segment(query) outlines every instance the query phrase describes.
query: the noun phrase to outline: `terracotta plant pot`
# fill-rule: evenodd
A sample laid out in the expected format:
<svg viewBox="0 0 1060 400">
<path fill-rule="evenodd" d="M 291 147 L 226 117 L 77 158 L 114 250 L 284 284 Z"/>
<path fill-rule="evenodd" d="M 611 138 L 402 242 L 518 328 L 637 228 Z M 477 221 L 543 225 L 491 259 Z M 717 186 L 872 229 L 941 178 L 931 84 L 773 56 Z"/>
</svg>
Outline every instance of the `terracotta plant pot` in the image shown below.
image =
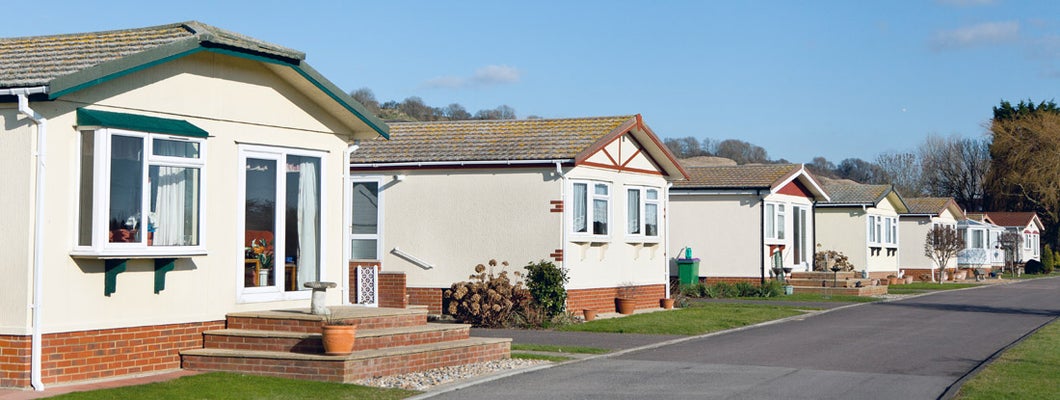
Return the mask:
<svg viewBox="0 0 1060 400">
<path fill-rule="evenodd" d="M 615 298 L 615 306 L 618 313 L 626 315 L 633 314 L 635 309 L 635 300 L 630 298 Z"/>
<path fill-rule="evenodd" d="M 894 285 L 899 284 L 899 279 L 896 277 L 888 277 L 888 285 Z"/>
<path fill-rule="evenodd" d="M 322 339 L 324 350 L 326 355 L 347 355 L 353 352 L 356 330 L 356 325 L 324 325 L 322 331 Z"/>
<path fill-rule="evenodd" d="M 584 309 L 583 312 L 584 319 L 586 322 L 594 320 L 596 317 L 596 310 Z"/>
<path fill-rule="evenodd" d="M 910 284 L 914 282 L 914 277 L 912 276 L 906 276 L 905 275 L 904 280 L 906 284 Z"/>
<path fill-rule="evenodd" d="M 665 299 L 660 299 L 660 307 L 664 309 L 672 309 L 674 305 L 674 299 L 672 298 L 667 298 L 669 299 L 663 298 Z"/>
</svg>

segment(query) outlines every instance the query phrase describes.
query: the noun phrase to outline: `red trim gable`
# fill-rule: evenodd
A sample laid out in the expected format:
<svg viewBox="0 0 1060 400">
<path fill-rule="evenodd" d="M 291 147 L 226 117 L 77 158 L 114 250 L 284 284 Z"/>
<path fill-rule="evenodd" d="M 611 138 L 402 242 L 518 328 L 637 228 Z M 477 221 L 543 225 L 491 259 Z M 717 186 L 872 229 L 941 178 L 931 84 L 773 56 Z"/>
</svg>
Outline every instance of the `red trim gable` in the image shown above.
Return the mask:
<svg viewBox="0 0 1060 400">
<path fill-rule="evenodd" d="M 627 130 L 622 134 L 616 136 L 610 140 L 592 147 L 597 150 L 576 161 L 576 165 L 582 165 L 628 172 L 644 173 L 655 175 L 664 175 L 665 172 L 651 156 L 643 152 L 644 145 L 638 141 L 636 137 Z M 655 169 L 651 170 L 629 167 L 628 164 L 638 156 L 643 154 Z M 586 161 L 597 154 L 601 154 L 605 155 L 610 164 Z M 618 143 L 617 155 L 613 154 L 607 150 L 608 146 L 617 141 Z M 630 142 L 634 143 L 631 150 L 629 145 L 623 145 L 622 138 L 628 138 Z"/>
<path fill-rule="evenodd" d="M 811 198 L 811 199 L 815 197 L 811 191 L 801 182 L 797 179 L 790 182 L 778 190 L 776 193 L 794 196 L 807 198 Z"/>
</svg>

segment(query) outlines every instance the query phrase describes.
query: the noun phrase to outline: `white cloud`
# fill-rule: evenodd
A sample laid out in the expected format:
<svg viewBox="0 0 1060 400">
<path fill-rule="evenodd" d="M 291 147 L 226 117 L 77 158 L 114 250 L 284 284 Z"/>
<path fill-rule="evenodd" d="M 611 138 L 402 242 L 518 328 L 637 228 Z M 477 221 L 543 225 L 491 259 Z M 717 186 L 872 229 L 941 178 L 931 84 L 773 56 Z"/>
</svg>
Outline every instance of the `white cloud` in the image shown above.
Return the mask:
<svg viewBox="0 0 1060 400">
<path fill-rule="evenodd" d="M 428 88 L 445 88 L 454 89 L 474 87 L 480 87 L 515 83 L 519 82 L 522 73 L 516 68 L 505 65 L 488 65 L 478 69 L 470 77 L 448 76 L 444 76 L 430 79 L 424 82 L 421 86 Z"/>
<path fill-rule="evenodd" d="M 930 47 L 936 51 L 944 51 L 1010 42 L 1018 39 L 1020 26 L 1018 21 L 1004 21 L 1002 22 L 989 22 L 936 33 L 930 41 Z"/>
</svg>

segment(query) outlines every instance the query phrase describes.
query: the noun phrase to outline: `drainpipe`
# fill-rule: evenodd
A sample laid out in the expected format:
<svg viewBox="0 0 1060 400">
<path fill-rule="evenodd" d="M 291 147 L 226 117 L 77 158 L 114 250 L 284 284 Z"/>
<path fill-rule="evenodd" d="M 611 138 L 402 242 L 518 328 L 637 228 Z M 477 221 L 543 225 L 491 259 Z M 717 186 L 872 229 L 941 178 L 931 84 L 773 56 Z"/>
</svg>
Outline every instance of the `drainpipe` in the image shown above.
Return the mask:
<svg viewBox="0 0 1060 400">
<path fill-rule="evenodd" d="M 27 117 L 37 126 L 36 153 L 36 177 L 34 221 L 33 289 L 33 294 L 31 306 L 32 312 L 31 361 L 31 385 L 35 391 L 43 391 L 44 387 L 41 375 L 41 364 L 42 342 L 41 323 L 43 244 L 43 222 L 46 148 L 47 119 L 30 108 L 28 95 L 46 93 L 46 87 L 35 87 L 0 90 L 0 95 L 15 95 L 18 100 L 18 112 Z"/>
<path fill-rule="evenodd" d="M 756 194 L 759 198 L 760 218 L 760 261 L 760 284 L 765 285 L 765 263 L 766 265 L 765 256 L 765 228 L 764 224 L 765 220 L 764 196 L 761 194 L 761 190 L 756 190 Z"/>
<path fill-rule="evenodd" d="M 663 194 L 664 197 L 662 202 L 663 208 L 665 242 L 663 244 L 663 259 L 665 260 L 663 272 L 665 286 L 664 293 L 665 291 L 664 299 L 670 299 L 670 278 L 669 271 L 670 262 L 668 250 L 671 238 L 670 235 L 669 208 L 670 204 L 669 199 L 669 192 L 673 185 L 673 182 L 667 182 L 666 189 Z"/>
<path fill-rule="evenodd" d="M 345 200 L 343 207 L 344 211 L 344 231 L 342 236 L 344 241 L 342 254 L 344 265 L 343 271 L 346 271 L 341 278 L 343 283 L 340 287 L 340 294 L 343 304 L 347 305 L 351 304 L 349 281 L 350 277 L 349 262 L 351 255 L 349 246 L 351 241 L 352 211 L 352 185 L 350 169 L 350 157 L 359 147 L 359 140 L 354 140 L 354 143 L 349 145 L 343 154 L 343 163 L 346 165 L 343 171 L 343 183 L 344 187 L 343 191 Z"/>
<path fill-rule="evenodd" d="M 567 203 L 567 193 L 566 189 L 567 179 L 562 170 L 562 162 L 558 160 L 554 161 L 557 176 L 560 178 L 561 184 L 561 201 L 563 202 L 561 216 L 561 242 L 560 246 L 562 259 L 564 260 L 560 262 L 560 268 L 565 268 L 568 255 L 566 254 L 567 244 L 567 213 L 566 209 Z M 563 306 L 566 308 L 566 304 Z"/>
</svg>

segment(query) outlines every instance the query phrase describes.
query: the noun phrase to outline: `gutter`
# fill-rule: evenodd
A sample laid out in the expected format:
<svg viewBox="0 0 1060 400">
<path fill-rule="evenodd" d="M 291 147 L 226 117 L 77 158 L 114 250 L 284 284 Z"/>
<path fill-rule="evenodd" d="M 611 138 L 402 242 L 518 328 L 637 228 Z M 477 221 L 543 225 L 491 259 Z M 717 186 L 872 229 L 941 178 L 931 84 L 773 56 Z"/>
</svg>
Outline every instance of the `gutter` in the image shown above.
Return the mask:
<svg viewBox="0 0 1060 400">
<path fill-rule="evenodd" d="M 41 324 L 41 311 L 43 279 L 42 275 L 43 243 L 43 221 L 46 148 L 47 119 L 30 108 L 28 97 L 33 94 L 47 93 L 47 86 L 40 87 L 0 89 L 0 95 L 13 95 L 18 97 L 18 112 L 27 117 L 37 126 L 36 175 L 35 192 L 34 229 L 33 280 L 33 295 L 31 304 L 32 316 L 31 361 L 31 385 L 35 391 L 44 391 L 41 374 L 42 333 Z"/>
<path fill-rule="evenodd" d="M 444 161 L 422 162 L 406 162 L 384 163 L 351 163 L 349 168 L 381 168 L 404 167 L 421 167 L 444 166 L 462 166 L 485 165 L 531 165 L 550 164 L 573 163 L 574 159 L 548 159 L 546 160 L 504 160 L 482 161 Z"/>
</svg>

